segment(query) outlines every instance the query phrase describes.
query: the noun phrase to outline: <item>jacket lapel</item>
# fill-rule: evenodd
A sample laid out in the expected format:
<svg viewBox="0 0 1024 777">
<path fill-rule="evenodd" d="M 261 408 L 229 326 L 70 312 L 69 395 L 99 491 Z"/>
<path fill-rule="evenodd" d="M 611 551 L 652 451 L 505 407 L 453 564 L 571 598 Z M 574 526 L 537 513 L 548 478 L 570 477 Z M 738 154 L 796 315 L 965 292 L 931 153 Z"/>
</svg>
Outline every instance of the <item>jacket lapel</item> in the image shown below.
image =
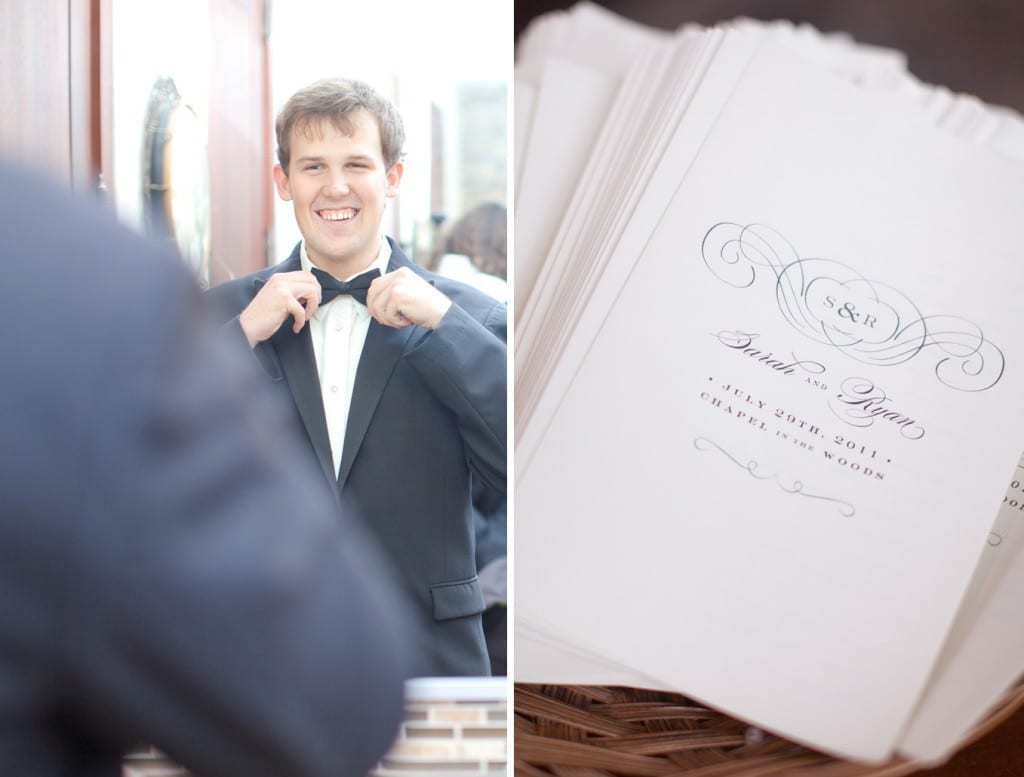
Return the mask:
<svg viewBox="0 0 1024 777">
<path fill-rule="evenodd" d="M 308 324 L 296 335 L 292 330 L 289 317 L 269 340 L 280 363 L 282 372 L 311 443 L 328 482 L 335 483 L 335 475 L 318 374 Z M 297 246 L 292 255 L 284 262 L 275 267 L 273 272 L 287 272 L 302 269 Z M 256 280 L 261 287 L 266 280 Z"/>
<path fill-rule="evenodd" d="M 288 386 L 318 460 L 329 482 L 335 483 L 335 476 L 319 380 L 308 325 L 296 335 L 286 323 L 272 338 Z"/>
<path fill-rule="evenodd" d="M 343 488 L 359 448 L 384 390 L 407 343 L 416 327 L 412 326 L 399 329 L 384 326 L 375 321 L 371 321 L 357 371 L 349 412 L 342 457 L 338 477 L 339 490 Z"/>
<path fill-rule="evenodd" d="M 357 454 L 384 390 L 407 344 L 419 327 L 409 326 L 399 329 L 381 325 L 376 320 L 371 320 L 357 371 L 348 417 L 343 452 L 338 475 L 339 492 L 343 489 Z M 414 267 L 399 247 L 389 238 L 392 250 L 392 256 L 387 268 L 389 272 L 403 266 Z"/>
</svg>

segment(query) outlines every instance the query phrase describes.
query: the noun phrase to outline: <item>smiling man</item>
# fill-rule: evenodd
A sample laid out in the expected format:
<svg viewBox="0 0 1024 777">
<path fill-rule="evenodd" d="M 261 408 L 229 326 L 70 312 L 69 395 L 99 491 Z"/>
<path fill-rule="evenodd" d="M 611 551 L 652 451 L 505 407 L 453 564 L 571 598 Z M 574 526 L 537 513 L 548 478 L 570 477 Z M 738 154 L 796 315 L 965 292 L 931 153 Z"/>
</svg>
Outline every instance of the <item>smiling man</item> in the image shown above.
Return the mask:
<svg viewBox="0 0 1024 777">
<path fill-rule="evenodd" d="M 402 176 L 403 125 L 393 105 L 362 82 L 329 78 L 293 94 L 276 119 L 278 162 L 273 172 L 278 195 L 291 203 L 303 239 L 283 263 L 222 285 L 208 292 L 208 299 L 237 340 L 251 349 L 265 373 L 293 402 L 296 424 L 308 437 L 310 465 L 319 468 L 336 499 L 354 505 L 394 561 L 412 597 L 420 604 L 429 637 L 422 647 L 417 672 L 424 675 L 484 675 L 490 673 L 480 620 L 484 605 L 474 563 L 473 480 L 504 493 L 506 473 L 506 306 L 462 284 L 433 275 L 414 265 L 381 229 L 387 201 L 397 195 Z"/>
</svg>

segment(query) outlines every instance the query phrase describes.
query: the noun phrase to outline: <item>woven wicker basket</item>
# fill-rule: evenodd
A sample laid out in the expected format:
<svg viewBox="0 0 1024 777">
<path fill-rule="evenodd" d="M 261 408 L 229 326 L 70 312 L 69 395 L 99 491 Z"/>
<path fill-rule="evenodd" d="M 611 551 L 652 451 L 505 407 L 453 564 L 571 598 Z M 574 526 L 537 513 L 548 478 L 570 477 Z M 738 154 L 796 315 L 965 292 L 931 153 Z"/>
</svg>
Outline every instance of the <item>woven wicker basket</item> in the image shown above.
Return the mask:
<svg viewBox="0 0 1024 777">
<path fill-rule="evenodd" d="M 739 721 L 696 704 L 678 694 L 619 687 L 516 684 L 515 689 L 515 774 L 530 777 L 667 777 L 684 773 L 690 777 L 759 777 L 789 775 L 804 777 L 893 777 L 911 774 L 925 767 L 899 760 L 880 766 L 866 766 L 838 760 L 761 731 Z M 1024 705 L 1024 682 L 1006 694 L 987 717 L 960 743 L 961 747 L 981 737 Z"/>
</svg>

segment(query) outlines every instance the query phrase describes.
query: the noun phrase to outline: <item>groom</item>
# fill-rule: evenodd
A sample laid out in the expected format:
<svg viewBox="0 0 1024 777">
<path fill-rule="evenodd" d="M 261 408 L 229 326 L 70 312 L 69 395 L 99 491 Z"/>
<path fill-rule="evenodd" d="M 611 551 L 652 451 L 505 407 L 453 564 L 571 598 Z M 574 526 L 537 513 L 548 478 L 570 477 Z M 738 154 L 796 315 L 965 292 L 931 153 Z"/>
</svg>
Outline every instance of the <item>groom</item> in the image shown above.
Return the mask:
<svg viewBox="0 0 1024 777">
<path fill-rule="evenodd" d="M 490 672 L 480 619 L 484 603 L 475 569 L 472 478 L 504 493 L 506 473 L 506 307 L 465 285 L 433 275 L 412 264 L 395 242 L 384 236 L 381 224 L 387 200 L 397 194 L 403 171 L 401 156 L 405 132 L 394 105 L 359 81 L 332 79 L 316 82 L 293 95 L 277 117 L 278 164 L 273 169 L 278 196 L 291 203 L 303 239 L 283 263 L 212 289 L 207 296 L 241 346 L 252 350 L 267 377 L 292 399 L 296 423 L 309 438 L 309 458 L 337 499 L 353 504 L 391 557 L 428 625 L 417 671 L 423 675 L 486 675 Z"/>
</svg>

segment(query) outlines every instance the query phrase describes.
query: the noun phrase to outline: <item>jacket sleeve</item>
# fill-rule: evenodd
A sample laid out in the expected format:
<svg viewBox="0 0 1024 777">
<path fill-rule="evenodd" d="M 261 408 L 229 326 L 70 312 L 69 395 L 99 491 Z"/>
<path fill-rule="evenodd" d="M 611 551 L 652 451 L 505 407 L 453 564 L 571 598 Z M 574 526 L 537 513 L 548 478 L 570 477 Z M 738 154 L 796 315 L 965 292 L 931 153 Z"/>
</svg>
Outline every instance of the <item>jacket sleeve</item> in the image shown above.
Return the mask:
<svg viewBox="0 0 1024 777">
<path fill-rule="evenodd" d="M 246 292 L 240 279 L 224 283 L 206 290 L 202 295 L 204 313 L 211 324 L 218 327 L 219 334 L 223 341 L 241 353 L 248 353 L 266 376 L 275 381 L 282 379 L 283 375 L 280 364 L 272 347 L 269 339 L 251 347 L 240 322 L 240 314 L 251 301 L 252 295 Z"/>
<path fill-rule="evenodd" d="M 506 306 L 497 302 L 478 320 L 454 302 L 435 330 L 429 333 L 409 353 L 407 358 L 441 402 L 455 414 L 472 470 L 484 483 L 502 494 L 506 493 L 507 461 L 507 389 Z"/>
</svg>

